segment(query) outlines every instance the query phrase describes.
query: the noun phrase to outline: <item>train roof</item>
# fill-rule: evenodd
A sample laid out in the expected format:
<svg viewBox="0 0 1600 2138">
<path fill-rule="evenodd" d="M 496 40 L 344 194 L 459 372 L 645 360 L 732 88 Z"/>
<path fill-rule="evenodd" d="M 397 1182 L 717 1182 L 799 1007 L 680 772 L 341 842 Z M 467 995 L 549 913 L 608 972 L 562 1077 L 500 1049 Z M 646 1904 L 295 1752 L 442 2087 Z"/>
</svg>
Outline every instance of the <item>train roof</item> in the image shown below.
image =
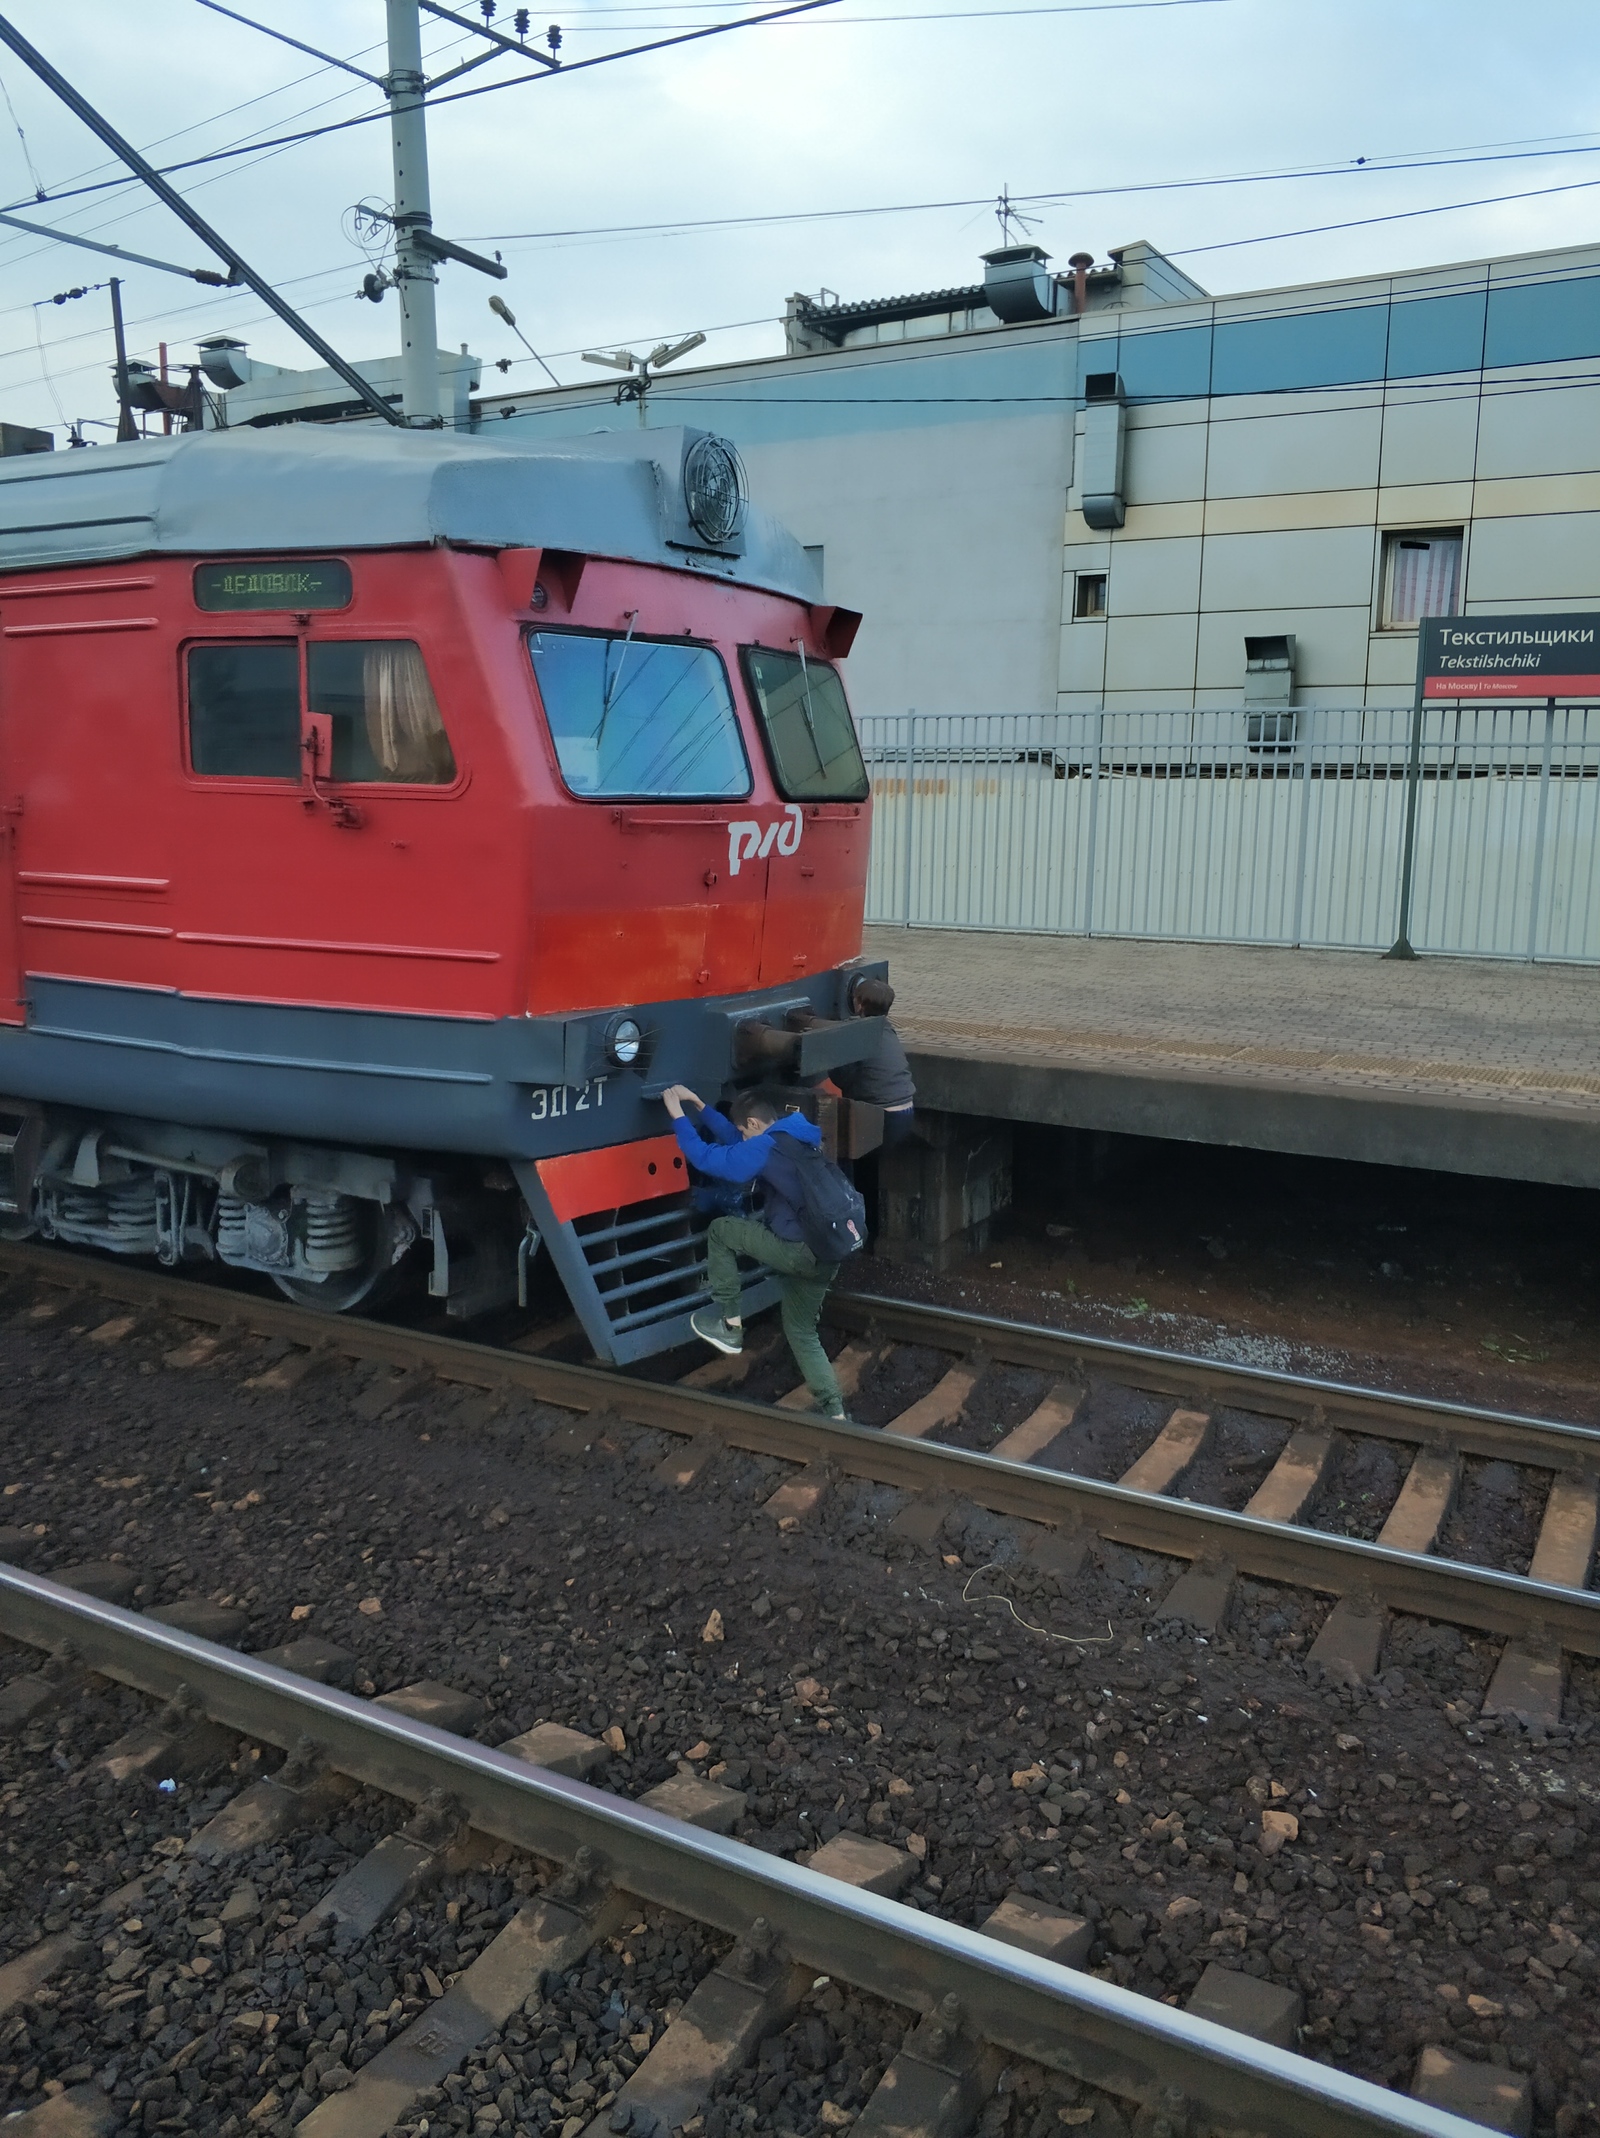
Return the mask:
<svg viewBox="0 0 1600 2138">
<path fill-rule="evenodd" d="M 542 547 L 682 569 L 810 602 L 821 598 L 814 564 L 784 527 L 753 508 L 745 514 L 736 556 L 687 547 L 682 475 L 686 451 L 701 434 L 673 428 L 528 444 L 447 431 L 305 424 L 258 430 L 205 431 L 139 442 L 0 459 L 0 571 L 159 555 L 207 556 L 382 549 L 450 542 L 493 548 Z"/>
</svg>

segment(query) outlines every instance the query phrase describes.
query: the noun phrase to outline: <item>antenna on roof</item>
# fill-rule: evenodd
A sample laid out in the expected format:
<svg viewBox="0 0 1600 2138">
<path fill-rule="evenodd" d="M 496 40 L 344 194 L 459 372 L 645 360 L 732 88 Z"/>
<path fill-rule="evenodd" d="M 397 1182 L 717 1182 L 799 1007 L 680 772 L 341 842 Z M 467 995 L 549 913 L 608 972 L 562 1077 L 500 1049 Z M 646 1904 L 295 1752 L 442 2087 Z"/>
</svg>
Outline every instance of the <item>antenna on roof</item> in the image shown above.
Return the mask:
<svg viewBox="0 0 1600 2138">
<path fill-rule="evenodd" d="M 1000 226 L 1003 244 L 1010 246 L 1020 236 L 1037 227 L 1040 219 L 1025 215 L 1012 203 L 1007 182 L 1002 188 L 996 202 L 995 213 Z"/>
</svg>

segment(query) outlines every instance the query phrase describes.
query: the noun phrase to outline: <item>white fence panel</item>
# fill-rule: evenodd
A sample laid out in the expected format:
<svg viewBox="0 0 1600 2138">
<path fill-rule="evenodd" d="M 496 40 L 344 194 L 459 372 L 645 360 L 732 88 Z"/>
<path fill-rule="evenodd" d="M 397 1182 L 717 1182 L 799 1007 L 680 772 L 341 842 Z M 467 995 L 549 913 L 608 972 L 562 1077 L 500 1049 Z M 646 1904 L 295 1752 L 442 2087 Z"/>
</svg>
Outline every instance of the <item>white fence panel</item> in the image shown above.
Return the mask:
<svg viewBox="0 0 1600 2138">
<path fill-rule="evenodd" d="M 868 919 L 921 926 L 1385 950 L 1398 932 L 1411 728 L 1409 708 L 1295 708 L 1291 721 L 1239 712 L 1072 713 L 1049 715 L 898 716 L 861 723 L 875 797 Z M 1600 709 L 1533 706 L 1427 708 L 1418 767 L 1411 937 L 1419 951 L 1600 963 Z"/>
</svg>

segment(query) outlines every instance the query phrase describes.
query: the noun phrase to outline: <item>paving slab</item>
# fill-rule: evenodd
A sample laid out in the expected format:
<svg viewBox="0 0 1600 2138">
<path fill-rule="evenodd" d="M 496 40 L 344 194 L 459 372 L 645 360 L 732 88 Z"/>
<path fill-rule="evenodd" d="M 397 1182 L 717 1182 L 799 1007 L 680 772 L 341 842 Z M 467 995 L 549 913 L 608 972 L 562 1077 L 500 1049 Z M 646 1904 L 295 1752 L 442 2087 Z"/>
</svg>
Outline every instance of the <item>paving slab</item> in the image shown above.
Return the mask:
<svg viewBox="0 0 1600 2138">
<path fill-rule="evenodd" d="M 861 2138 L 965 2138 L 983 2102 L 995 2088 L 1006 2061 L 999 2052 L 970 2038 L 962 2029 L 957 2001 L 950 1998 L 913 2028 L 851 2128 Z"/>
<path fill-rule="evenodd" d="M 347 1690 L 352 1685 L 357 1664 L 355 1655 L 328 1640 L 315 1635 L 299 1637 L 279 1646 L 256 1652 L 255 1659 L 317 1682 Z"/>
<path fill-rule="evenodd" d="M 1432 2044 L 1420 2052 L 1410 2091 L 1413 2098 L 1495 2131 L 1512 2134 L 1512 2138 L 1528 2138 L 1532 2128 L 1532 2077 L 1492 2063 L 1481 2063 L 1463 2058 Z"/>
<path fill-rule="evenodd" d="M 603 1742 L 553 1722 L 544 1722 L 499 1746 L 500 1751 L 569 1778 L 585 1780 L 610 1756 Z"/>
<path fill-rule="evenodd" d="M 118 1783 L 156 1771 L 162 1778 L 193 1774 L 237 1749 L 237 1735 L 221 1726 L 201 1718 L 171 1726 L 158 1721 L 139 1725 L 119 1738 L 92 1762 Z"/>
<path fill-rule="evenodd" d="M 974 1366 L 957 1366 L 947 1371 L 933 1388 L 906 1409 L 889 1420 L 883 1428 L 885 1432 L 907 1438 L 920 1438 L 956 1422 L 968 1397 L 977 1383 L 981 1369 Z"/>
<path fill-rule="evenodd" d="M 68 2089 L 22 2115 L 6 2121 L 7 2138 L 99 2138 L 124 2126 L 122 2107 L 91 2083 Z"/>
<path fill-rule="evenodd" d="M 294 1927 L 285 1933 L 285 1942 L 296 1943 L 318 1928 L 329 1927 L 348 1938 L 363 1937 L 423 1887 L 442 1867 L 439 1846 L 398 1833 L 384 1836 L 362 1858 L 343 1873 Z"/>
<path fill-rule="evenodd" d="M 42 1546 L 44 1540 L 32 1530 L 7 1525 L 0 1527 L 0 1562 L 19 1566 L 28 1564 Z"/>
<path fill-rule="evenodd" d="M 934 1542 L 940 1534 L 945 1521 L 957 1503 L 949 1494 L 913 1494 L 888 1523 L 888 1534 L 916 1545 L 925 1546 Z"/>
<path fill-rule="evenodd" d="M 1181 1407 L 1173 1412 L 1154 1441 L 1116 1481 L 1125 1488 L 1155 1494 L 1170 1492 L 1207 1445 L 1211 1433 L 1211 1414 Z"/>
<path fill-rule="evenodd" d="M 908 1852 L 846 1831 L 821 1846 L 808 1857 L 809 1868 L 864 1891 L 893 1898 L 909 1884 L 919 1869 L 918 1860 Z"/>
<path fill-rule="evenodd" d="M 721 1451 L 722 1443 L 713 1433 L 698 1434 L 675 1448 L 663 1459 L 655 1473 L 659 1481 L 680 1490 L 690 1487 Z"/>
<path fill-rule="evenodd" d="M 436 1681 L 425 1679 L 376 1697 L 373 1704 L 387 1708 L 412 1720 L 424 1722 L 438 1729 L 458 1735 L 467 1733 L 480 1723 L 487 1711 L 486 1703 L 478 1697 Z"/>
<path fill-rule="evenodd" d="M 1545 1651 L 1520 1642 L 1507 1642 L 1481 1705 L 1484 1716 L 1505 1715 L 1531 1726 L 1553 1728 L 1560 1723 L 1566 1676 L 1564 1657 L 1557 1651 Z"/>
<path fill-rule="evenodd" d="M 1234 1588 L 1235 1571 L 1231 1565 L 1195 1566 L 1181 1574 L 1156 1609 L 1157 1618 L 1177 1620 L 1207 1634 L 1217 1631 L 1226 1619 Z"/>
<path fill-rule="evenodd" d="M 1308 1653 L 1307 1661 L 1326 1671 L 1336 1682 L 1355 1686 L 1376 1674 L 1387 1624 L 1386 1614 L 1376 1607 L 1342 1599 L 1329 1614 Z"/>
<path fill-rule="evenodd" d="M 1452 1451 L 1423 1448 L 1416 1453 L 1396 1501 L 1380 1531 L 1377 1542 L 1391 1549 L 1419 1554 L 1431 1553 L 1454 1499 L 1460 1475 L 1460 1457 Z"/>
<path fill-rule="evenodd" d="M 203 1861 L 218 1861 L 274 1842 L 320 1816 L 355 1791 L 356 1785 L 347 1778 L 331 1772 L 317 1775 L 305 1788 L 292 1788 L 269 1776 L 251 1782 L 188 1840 L 186 1851 Z"/>
<path fill-rule="evenodd" d="M 1031 1461 L 1072 1424 L 1082 1400 L 1082 1390 L 1067 1383 L 1058 1383 L 1032 1413 L 1002 1438 L 990 1452 L 995 1458 L 1022 1463 Z"/>
<path fill-rule="evenodd" d="M 320 2103 L 297 2128 L 309 2138 L 380 2138 L 405 2116 L 417 2093 L 449 2076 L 480 2041 L 503 2025 L 549 1977 L 576 1964 L 599 1938 L 610 1936 L 629 1920 L 637 1904 L 608 1892 L 589 1910 L 574 1909 L 546 1897 L 521 1909 L 441 1997 L 361 2069 L 352 2086 Z"/>
<path fill-rule="evenodd" d="M 37 1717 L 51 1711 L 81 1686 L 84 1673 L 70 1670 L 59 1672 L 40 1671 L 21 1674 L 0 1687 L 0 1736 L 19 1732 Z"/>
<path fill-rule="evenodd" d="M 1541 1582 L 1580 1589 L 1587 1586 L 1595 1551 L 1597 1526 L 1600 1522 L 1600 1477 L 1563 1474 L 1553 1480 L 1529 1570 L 1530 1578 Z"/>
<path fill-rule="evenodd" d="M 53 1570 L 48 1578 L 60 1585 L 98 1600 L 118 1605 L 130 1604 L 141 1578 L 136 1570 L 120 1561 L 104 1560 L 86 1562 Z"/>
<path fill-rule="evenodd" d="M 230 1644 L 248 1623 L 247 1613 L 234 1607 L 219 1605 L 197 1597 L 149 1607 L 143 1615 L 154 1621 L 191 1636 L 220 1644 Z"/>
<path fill-rule="evenodd" d="M 1008 1894 L 979 1926 L 983 1933 L 1060 1965 L 1077 1968 L 1084 1963 L 1093 1940 L 1093 1927 L 1085 1920 L 1015 1891 Z"/>
<path fill-rule="evenodd" d="M 93 1946 L 70 1933 L 64 1932 L 46 1938 L 0 1967 L 0 2020 L 31 1998 L 36 1990 L 56 1976 L 93 1956 Z"/>
<path fill-rule="evenodd" d="M 1213 1963 L 1207 1966 L 1188 2001 L 1187 2009 L 1193 2014 L 1280 2048 L 1293 2049 L 1304 2009 L 1300 1994 L 1276 1983 Z"/>
<path fill-rule="evenodd" d="M 693 1774 L 678 1774 L 654 1787 L 638 1799 L 641 1805 L 704 1830 L 724 1835 L 729 1834 L 745 1811 L 746 1794 L 703 1779 Z"/>
<path fill-rule="evenodd" d="M 784 2028 L 814 1981 L 813 1970 L 791 1966 L 777 1953 L 752 1949 L 748 1937 L 696 1986 L 683 2007 L 619 2091 L 615 2102 L 585 2125 L 583 2138 L 623 2131 L 665 2133 L 675 2131 L 696 2115 L 722 2077 L 749 2061 L 763 2038 Z"/>
<path fill-rule="evenodd" d="M 1038 1572 L 1067 1581 L 1074 1579 L 1081 1570 L 1091 1541 L 1088 1529 L 1080 1523 L 1073 1522 L 1057 1527 L 1043 1528 L 1025 1547 L 1028 1564 Z"/>
<path fill-rule="evenodd" d="M 1253 1518 L 1289 1523 L 1298 1520 L 1320 1488 L 1332 1452 L 1333 1435 L 1325 1429 L 1302 1425 L 1291 1434 L 1272 1469 L 1243 1510 Z"/>
<path fill-rule="evenodd" d="M 764 1505 L 764 1511 L 781 1525 L 797 1523 L 815 1510 L 829 1489 L 834 1473 L 825 1461 L 810 1465 L 778 1487 Z"/>
</svg>

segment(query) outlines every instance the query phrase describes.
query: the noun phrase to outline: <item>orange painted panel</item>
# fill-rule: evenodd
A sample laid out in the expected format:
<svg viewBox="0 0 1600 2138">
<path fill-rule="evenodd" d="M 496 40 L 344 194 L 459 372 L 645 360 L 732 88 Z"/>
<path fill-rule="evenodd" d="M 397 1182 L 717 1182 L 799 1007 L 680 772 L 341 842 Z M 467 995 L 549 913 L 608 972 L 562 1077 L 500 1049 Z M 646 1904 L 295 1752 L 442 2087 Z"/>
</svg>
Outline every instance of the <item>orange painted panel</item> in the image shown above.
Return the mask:
<svg viewBox="0 0 1600 2138">
<path fill-rule="evenodd" d="M 632 1143 L 567 1154 L 537 1161 L 537 1172 L 558 1219 L 567 1221 L 586 1214 L 674 1194 L 688 1185 L 688 1167 L 674 1135 L 669 1135 Z"/>
</svg>

